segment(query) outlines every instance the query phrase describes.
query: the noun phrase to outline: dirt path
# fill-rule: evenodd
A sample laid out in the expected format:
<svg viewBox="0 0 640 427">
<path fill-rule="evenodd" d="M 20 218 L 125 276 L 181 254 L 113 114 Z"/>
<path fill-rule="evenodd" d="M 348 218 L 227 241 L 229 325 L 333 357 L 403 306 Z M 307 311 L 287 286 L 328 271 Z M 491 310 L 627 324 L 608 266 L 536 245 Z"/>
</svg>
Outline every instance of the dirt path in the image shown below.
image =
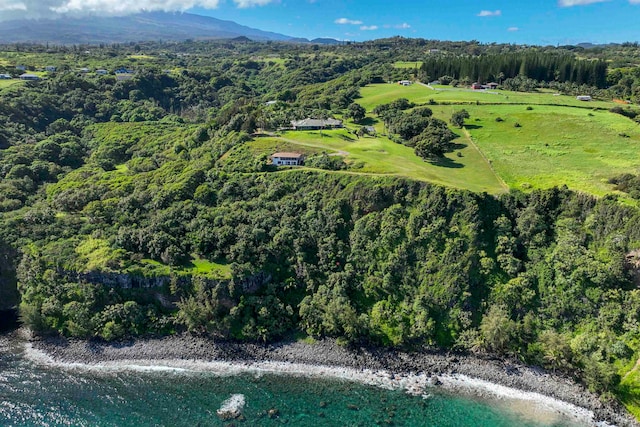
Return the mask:
<svg viewBox="0 0 640 427">
<path fill-rule="evenodd" d="M 490 161 L 474 142 L 471 135 L 467 129 L 463 127 L 463 132 L 467 140 L 471 145 L 480 155 L 483 158 L 503 189 L 508 193 L 510 189 L 504 180 L 495 172 Z"/>
<path fill-rule="evenodd" d="M 636 371 L 637 371 L 640 366 L 640 360 L 639 358 L 633 368 L 622 377 L 621 382 L 622 382 L 630 375 Z"/>
</svg>

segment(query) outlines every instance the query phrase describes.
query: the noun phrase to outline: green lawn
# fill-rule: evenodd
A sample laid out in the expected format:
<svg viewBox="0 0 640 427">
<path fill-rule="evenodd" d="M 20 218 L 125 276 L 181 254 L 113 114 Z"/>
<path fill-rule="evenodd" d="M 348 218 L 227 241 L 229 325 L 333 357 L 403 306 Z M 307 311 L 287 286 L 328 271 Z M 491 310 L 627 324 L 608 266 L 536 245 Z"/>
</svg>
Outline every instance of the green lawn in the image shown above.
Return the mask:
<svg viewBox="0 0 640 427">
<path fill-rule="evenodd" d="M 394 67 L 400 69 L 418 69 L 423 66 L 423 62 L 421 61 L 398 61 L 394 63 Z"/>
<path fill-rule="evenodd" d="M 12 79 L 10 80 L 0 80 L 0 90 L 3 89 L 22 83 L 23 82 L 17 79 Z"/>
<path fill-rule="evenodd" d="M 351 168 L 343 173 L 354 173 L 401 176 L 479 192 L 486 192 L 494 194 L 506 191 L 501 183 L 479 152 L 462 137 L 455 141 L 459 145 L 455 152 L 447 154 L 445 159 L 437 164 L 427 162 L 415 155 L 412 148 L 391 141 L 385 137 L 363 137 L 359 139 L 345 130 L 333 130 L 320 132 L 315 131 L 303 132 L 286 132 L 279 137 L 260 138 L 248 143 L 248 147 L 256 152 L 270 154 L 276 151 L 298 151 L 308 154 L 320 152 L 336 155 L 342 155 Z M 461 152 L 461 158 L 456 154 Z"/>
<path fill-rule="evenodd" d="M 551 105 L 563 105 L 590 108 L 603 108 L 608 109 L 616 105 L 612 102 L 596 101 L 587 102 L 578 100 L 571 96 L 557 95 L 549 91 L 542 91 L 531 93 L 515 92 L 498 90 L 476 91 L 466 88 L 454 88 L 450 86 L 433 86 L 433 89 L 417 83 L 406 87 L 396 84 L 380 84 L 368 85 L 360 89 L 362 97 L 356 101 L 370 112 L 377 105 L 388 103 L 399 98 L 406 98 L 410 101 L 419 104 L 426 104 L 432 100 L 438 103 L 465 103 L 474 104 L 478 102 L 484 104 L 512 104 Z"/>
<path fill-rule="evenodd" d="M 531 111 L 521 105 L 474 106 L 464 106 L 472 117 L 467 121 L 468 129 L 478 146 L 492 163 L 494 169 L 511 188 L 525 189 L 532 188 L 547 188 L 565 184 L 573 189 L 602 196 L 613 188 L 606 180 L 618 174 L 640 172 L 640 127 L 628 118 L 605 111 L 592 111 L 578 108 L 545 106 L 535 106 Z M 434 114 L 448 120 L 453 111 L 461 106 L 434 106 Z M 495 121 L 499 116 L 504 122 Z M 516 121 L 522 127 L 515 127 Z"/>
</svg>

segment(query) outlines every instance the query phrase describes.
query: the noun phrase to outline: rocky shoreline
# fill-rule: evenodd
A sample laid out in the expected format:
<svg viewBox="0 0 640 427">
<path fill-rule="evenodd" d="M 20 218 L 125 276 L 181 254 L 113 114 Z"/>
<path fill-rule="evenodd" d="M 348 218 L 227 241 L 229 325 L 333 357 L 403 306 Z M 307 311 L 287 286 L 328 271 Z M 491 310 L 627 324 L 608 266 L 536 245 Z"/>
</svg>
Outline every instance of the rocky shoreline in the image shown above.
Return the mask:
<svg viewBox="0 0 640 427">
<path fill-rule="evenodd" d="M 53 338 L 29 339 L 32 348 L 47 355 L 53 362 L 66 363 L 100 364 L 124 361 L 130 362 L 171 361 L 198 362 L 229 362 L 247 364 L 266 362 L 303 366 L 298 370 L 323 367 L 351 369 L 356 372 L 384 371 L 392 376 L 424 375 L 433 383 L 438 384 L 441 377 L 460 375 L 523 391 L 536 393 L 592 411 L 596 422 L 604 421 L 619 426 L 640 426 L 620 405 L 603 403 L 599 398 L 571 379 L 509 361 L 497 359 L 485 359 L 472 356 L 440 353 L 408 353 L 379 348 L 363 348 L 347 349 L 330 340 L 325 340 L 313 343 L 295 342 L 284 342 L 264 345 L 222 342 L 186 335 L 157 338 L 129 340 L 111 343 Z"/>
</svg>

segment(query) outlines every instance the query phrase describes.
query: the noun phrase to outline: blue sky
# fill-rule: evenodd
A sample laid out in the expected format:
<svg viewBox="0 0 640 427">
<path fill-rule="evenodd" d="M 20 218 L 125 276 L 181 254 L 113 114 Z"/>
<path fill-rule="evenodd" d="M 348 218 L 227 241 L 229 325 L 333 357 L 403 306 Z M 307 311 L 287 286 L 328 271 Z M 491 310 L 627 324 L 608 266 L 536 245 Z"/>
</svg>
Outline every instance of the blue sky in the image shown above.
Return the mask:
<svg viewBox="0 0 640 427">
<path fill-rule="evenodd" d="M 605 43 L 609 42 L 640 41 L 640 0 L 535 0 L 531 1 L 505 0 L 457 0 L 441 1 L 425 0 L 240 0 L 0 0 L 0 21 L 19 18 L 50 18 L 58 14 L 77 15 L 123 15 L 144 11 L 186 11 L 234 21 L 252 27 L 298 37 L 330 37 L 342 40 L 366 40 L 396 35 L 446 40 L 478 40 L 482 42 L 506 42 L 532 44 L 566 44 L 584 42 Z"/>
<path fill-rule="evenodd" d="M 640 0 L 634 4 L 628 0 L 616 0 L 597 2 L 586 0 L 564 0 L 565 6 L 556 0 L 518 1 L 493 0 L 480 2 L 460 0 L 440 1 L 426 1 L 412 0 L 394 2 L 381 0 L 281 0 L 262 6 L 239 8 L 233 4 L 223 3 L 214 11 L 197 8 L 192 11 L 266 30 L 307 38 L 326 37 L 359 41 L 396 35 L 446 40 L 478 40 L 482 42 L 504 42 L 534 44 L 566 44 L 584 42 L 604 43 L 609 42 L 640 41 Z"/>
</svg>

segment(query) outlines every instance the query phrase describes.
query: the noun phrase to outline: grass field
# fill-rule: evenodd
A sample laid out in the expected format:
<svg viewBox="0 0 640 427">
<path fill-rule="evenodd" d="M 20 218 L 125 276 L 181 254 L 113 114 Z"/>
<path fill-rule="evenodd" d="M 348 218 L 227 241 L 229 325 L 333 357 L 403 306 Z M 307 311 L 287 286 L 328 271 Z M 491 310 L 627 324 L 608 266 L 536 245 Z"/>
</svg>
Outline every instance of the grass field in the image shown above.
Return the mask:
<svg viewBox="0 0 640 427">
<path fill-rule="evenodd" d="M 419 68 L 423 65 L 423 61 L 398 61 L 394 63 L 394 67 L 400 69 L 414 69 Z"/>
<path fill-rule="evenodd" d="M 13 86 L 17 85 L 22 83 L 23 82 L 17 79 L 12 79 L 10 80 L 0 80 L 0 90 Z"/>
<path fill-rule="evenodd" d="M 613 176 L 625 173 L 640 173 L 640 126 L 631 120 L 607 110 L 616 104 L 612 102 L 582 102 L 568 96 L 555 96 L 551 92 L 521 93 L 498 91 L 498 95 L 484 92 L 449 88 L 440 92 L 417 84 L 407 87 L 391 84 L 366 86 L 361 90 L 362 98 L 357 101 L 369 111 L 377 105 L 390 102 L 401 97 L 416 103 L 428 103 L 431 98 L 439 103 L 470 103 L 462 105 L 429 105 L 436 117 L 448 121 L 454 111 L 464 108 L 470 113 L 466 128 L 472 140 L 488 159 L 496 173 L 503 179 L 510 188 L 523 190 L 565 185 L 575 190 L 601 195 L 612 191 L 612 186 L 606 181 Z M 495 104 L 487 105 L 483 101 L 478 105 L 475 101 L 495 99 Z M 471 188 L 458 182 L 453 186 Z M 377 122 L 376 127 L 381 131 L 381 124 Z M 431 180 L 424 174 L 423 179 Z M 514 127 L 517 122 L 522 127 Z M 453 175 L 445 175 L 450 180 Z M 576 108 L 586 106 L 595 108 Z M 503 121 L 497 122 L 499 116 Z"/>
<path fill-rule="evenodd" d="M 596 101 L 587 102 L 578 100 L 574 97 L 562 95 L 555 96 L 553 92 L 544 91 L 529 93 L 494 90 L 481 91 L 464 88 L 454 88 L 450 86 L 435 86 L 431 88 L 418 83 L 408 86 L 403 86 L 396 84 L 382 84 L 368 85 L 360 89 L 362 97 L 356 101 L 370 112 L 375 106 L 391 102 L 399 98 L 406 98 L 410 101 L 419 104 L 425 104 L 432 100 L 438 103 L 465 103 L 474 104 L 478 102 L 484 104 L 517 104 L 573 106 L 587 108 L 599 108 L 608 109 L 616 105 L 612 102 Z"/>
<path fill-rule="evenodd" d="M 547 188 L 565 184 L 573 189 L 601 195 L 611 191 L 612 186 L 606 182 L 610 177 L 629 172 L 640 172 L 640 127 L 629 119 L 606 111 L 592 111 L 570 107 L 536 106 L 530 111 L 524 106 L 499 105 L 495 106 L 469 106 L 464 108 L 471 114 L 467 128 L 478 146 L 491 162 L 495 170 L 511 188 L 525 189 L 534 188 Z M 433 114 L 447 120 L 458 106 L 436 106 Z M 498 116 L 505 121 L 496 122 Z M 522 127 L 514 127 L 517 122 Z"/>
<path fill-rule="evenodd" d="M 303 132 L 286 132 L 278 137 L 257 138 L 246 146 L 256 154 L 271 154 L 276 151 L 294 151 L 310 154 L 322 152 L 332 155 L 342 155 L 351 168 L 341 173 L 349 173 L 402 176 L 413 179 L 432 182 L 473 191 L 497 194 L 505 191 L 504 187 L 480 153 L 462 137 L 455 141 L 458 147 L 454 153 L 448 153 L 445 159 L 436 164 L 425 161 L 414 154 L 412 148 L 391 141 L 385 137 L 372 137 L 366 136 L 359 139 L 344 129 L 319 132 L 315 131 Z"/>
</svg>

